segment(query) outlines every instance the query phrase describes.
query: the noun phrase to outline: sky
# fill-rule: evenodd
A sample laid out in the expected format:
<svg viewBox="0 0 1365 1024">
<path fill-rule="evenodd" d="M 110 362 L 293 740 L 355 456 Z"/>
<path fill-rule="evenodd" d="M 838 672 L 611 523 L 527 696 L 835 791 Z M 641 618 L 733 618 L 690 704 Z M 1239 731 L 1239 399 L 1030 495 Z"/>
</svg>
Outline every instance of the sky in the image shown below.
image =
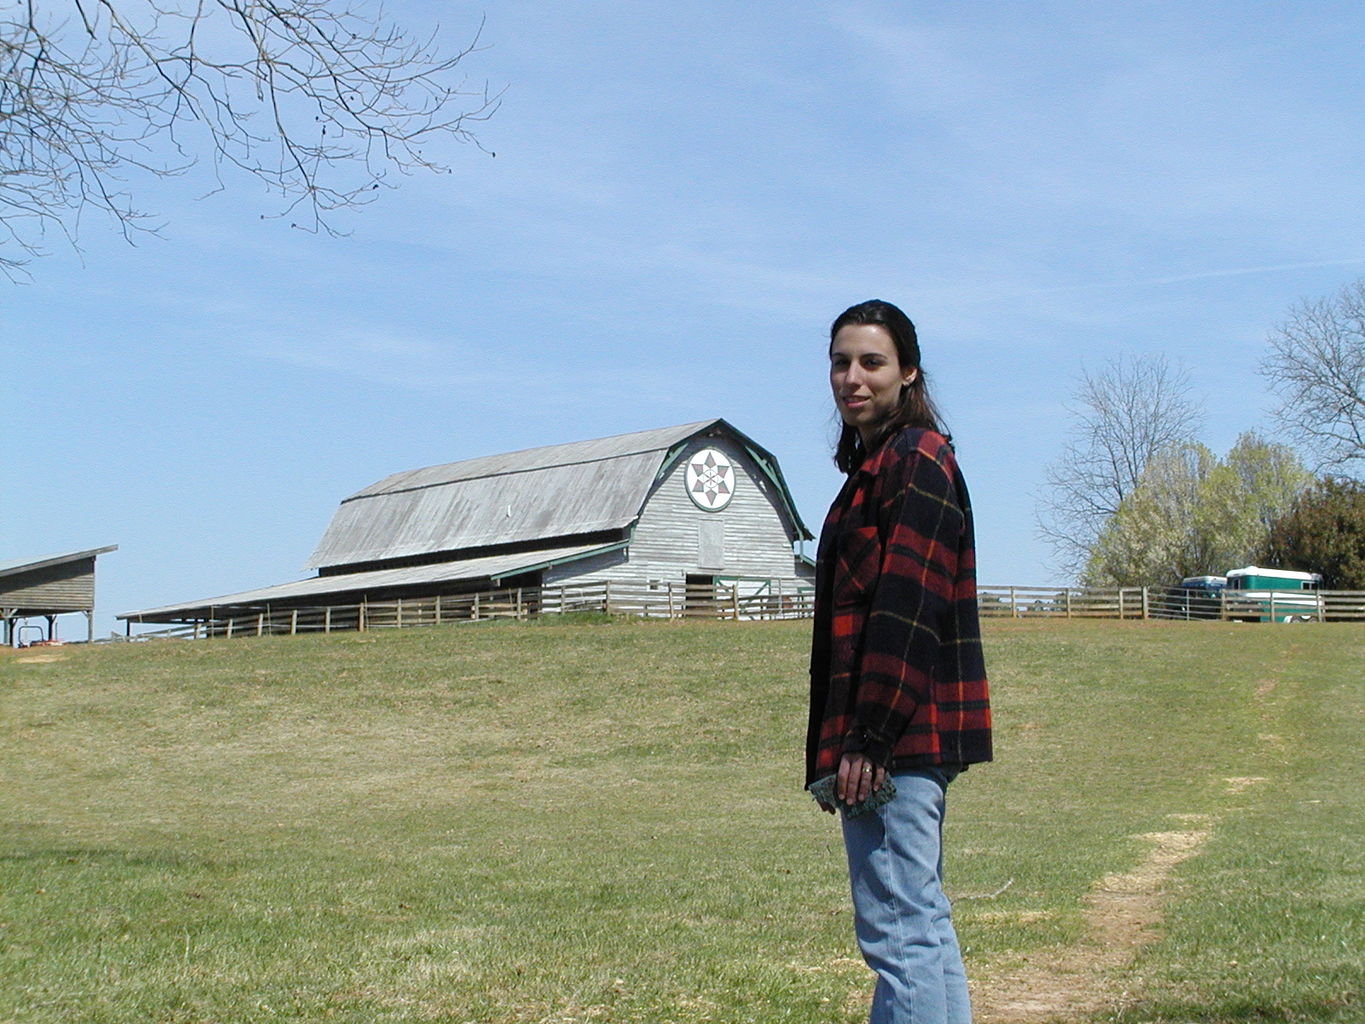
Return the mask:
<svg viewBox="0 0 1365 1024">
<path fill-rule="evenodd" d="M 482 6 L 406 0 L 386 6 L 393 18 L 461 48 L 485 18 L 480 50 L 464 61 L 471 85 L 504 91 L 476 146 L 451 142 L 428 153 L 451 172 L 405 178 L 363 210 L 336 218 L 344 238 L 292 229 L 256 182 L 228 176 L 217 193 L 207 167 L 169 181 L 130 177 L 134 197 L 164 221 L 162 234 L 128 243 L 97 214 L 82 219 L 78 254 L 55 237 L 24 283 L 0 283 L 0 561 L 119 544 L 97 564 L 96 635 L 123 629 L 115 614 L 295 580 L 341 499 L 393 472 L 494 453 L 722 417 L 777 456 L 804 520 L 815 530 L 840 481 L 829 455 L 834 422 L 827 381 L 827 325 L 847 305 L 873 296 L 901 304 L 918 326 L 925 370 L 949 424 L 974 501 L 981 583 L 1028 585 L 1066 583 L 1034 523 L 1046 468 L 1065 444 L 1077 374 L 1118 356 L 1164 355 L 1186 369 L 1204 417 L 1200 438 L 1220 455 L 1247 429 L 1272 435 L 1272 397 L 1258 371 L 1268 335 L 1298 302 L 1330 296 L 1365 273 L 1365 66 L 1359 60 L 1365 9 L 1354 3 L 829 2 L 712 3 L 491 0 Z M 85 626 L 67 617 L 61 635 L 81 639 Z"/>
</svg>

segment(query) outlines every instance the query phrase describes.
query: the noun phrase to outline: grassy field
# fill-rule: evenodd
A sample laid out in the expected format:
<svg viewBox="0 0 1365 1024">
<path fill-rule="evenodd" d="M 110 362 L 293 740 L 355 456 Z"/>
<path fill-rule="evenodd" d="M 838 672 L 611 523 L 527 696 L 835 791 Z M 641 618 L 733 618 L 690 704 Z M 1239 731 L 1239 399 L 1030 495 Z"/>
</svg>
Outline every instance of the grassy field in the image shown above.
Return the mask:
<svg viewBox="0 0 1365 1024">
<path fill-rule="evenodd" d="M 0 1022 L 703 1022 L 854 1022 L 864 1019 L 871 981 L 853 946 L 838 828 L 799 791 L 807 624 L 498 624 L 309 638 L 131 644 L 0 653 Z M 997 712 L 997 763 L 970 770 L 950 793 L 949 882 L 981 1021 L 1359 1022 L 1365 938 L 1365 776 L 1361 754 L 1365 627 L 990 621 L 986 637 Z M 1153 859 L 1162 837 L 1189 837 L 1185 858 Z"/>
</svg>

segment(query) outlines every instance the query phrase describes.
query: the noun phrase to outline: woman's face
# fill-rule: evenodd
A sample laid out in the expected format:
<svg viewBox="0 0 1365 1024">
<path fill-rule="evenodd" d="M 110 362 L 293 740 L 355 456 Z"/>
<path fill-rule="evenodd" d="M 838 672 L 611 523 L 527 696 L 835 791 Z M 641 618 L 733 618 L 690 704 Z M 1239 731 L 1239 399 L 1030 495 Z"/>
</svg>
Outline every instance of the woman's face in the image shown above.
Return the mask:
<svg viewBox="0 0 1365 1024">
<path fill-rule="evenodd" d="M 844 423 L 858 430 L 865 446 L 869 447 L 876 438 L 880 425 L 898 408 L 902 388 L 915 380 L 917 369 L 901 367 L 891 335 L 881 325 L 848 325 L 837 331 L 830 349 L 830 382 L 836 406 Z"/>
</svg>

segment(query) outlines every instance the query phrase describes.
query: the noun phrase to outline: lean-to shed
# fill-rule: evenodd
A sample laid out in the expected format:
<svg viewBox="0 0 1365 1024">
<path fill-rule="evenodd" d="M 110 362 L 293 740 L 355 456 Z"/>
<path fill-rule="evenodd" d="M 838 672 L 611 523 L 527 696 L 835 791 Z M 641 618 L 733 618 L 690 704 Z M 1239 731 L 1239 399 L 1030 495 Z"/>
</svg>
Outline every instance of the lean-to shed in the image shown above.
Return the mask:
<svg viewBox="0 0 1365 1024">
<path fill-rule="evenodd" d="M 4 643 L 11 646 L 15 641 L 15 629 L 19 618 L 44 617 L 48 624 L 47 640 L 56 640 L 56 619 L 59 614 L 82 613 L 86 616 L 87 640 L 93 640 L 93 614 L 95 594 L 95 563 L 98 555 L 117 550 L 117 544 L 103 547 L 40 557 L 0 562 L 0 616 L 4 623 Z"/>
<path fill-rule="evenodd" d="M 127 613 L 119 617 L 141 622 L 187 622 L 255 611 L 472 592 L 500 587 L 539 588 L 565 583 L 604 580 L 644 583 L 701 583 L 730 579 L 799 580 L 809 578 L 809 565 L 794 555 L 793 544 L 812 537 L 799 515 L 773 455 L 720 418 L 677 426 L 490 456 L 393 474 L 343 500 L 307 564 L 318 574 L 309 579 L 203 601 Z"/>
</svg>

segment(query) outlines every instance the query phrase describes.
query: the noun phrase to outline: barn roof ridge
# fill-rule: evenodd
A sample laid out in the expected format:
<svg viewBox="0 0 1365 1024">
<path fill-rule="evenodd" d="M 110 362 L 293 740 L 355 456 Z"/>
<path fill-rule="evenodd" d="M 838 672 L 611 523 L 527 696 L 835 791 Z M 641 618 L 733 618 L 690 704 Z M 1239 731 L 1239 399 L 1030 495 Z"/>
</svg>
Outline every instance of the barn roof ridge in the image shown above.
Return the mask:
<svg viewBox="0 0 1365 1024">
<path fill-rule="evenodd" d="M 684 424 L 515 450 L 511 452 L 495 453 L 393 473 L 343 499 L 342 504 L 364 498 L 413 492 L 467 480 L 508 476 L 548 469 L 591 464 L 654 451 L 663 451 L 700 432 L 721 423 L 738 435 L 723 419 L 717 417 Z M 533 457 L 578 448 L 583 454 L 579 457 L 536 461 Z M 630 439 L 647 439 L 648 443 L 626 447 L 609 447 Z M 492 468 L 479 472 L 481 462 Z"/>
</svg>

